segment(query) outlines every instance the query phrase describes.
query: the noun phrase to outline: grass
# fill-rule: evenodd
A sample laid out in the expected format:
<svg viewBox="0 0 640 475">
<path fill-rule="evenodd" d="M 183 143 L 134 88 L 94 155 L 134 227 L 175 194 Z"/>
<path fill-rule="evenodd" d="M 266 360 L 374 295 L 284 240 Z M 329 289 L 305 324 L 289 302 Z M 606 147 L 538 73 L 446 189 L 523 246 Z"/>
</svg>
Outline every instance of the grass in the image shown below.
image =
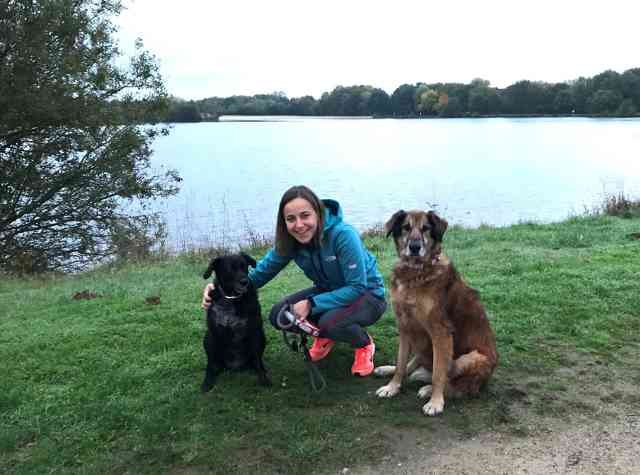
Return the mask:
<svg viewBox="0 0 640 475">
<path fill-rule="evenodd" d="M 413 387 L 391 400 L 380 400 L 373 395 L 381 380 L 352 378 L 349 373 L 353 351 L 340 344 L 319 367 L 329 386 L 320 394 L 311 392 L 300 355 L 286 349 L 279 334 L 267 325 L 268 348 L 265 355 L 275 386 L 262 389 L 253 373 L 223 374 L 210 394 L 198 393 L 206 361 L 201 346 L 204 324 L 199 304 L 204 283 L 200 276 L 208 262 L 195 254 L 165 261 L 104 268 L 79 275 L 23 280 L 4 278 L 0 285 L 0 473 L 308 473 L 319 465 L 332 472 L 383 456 L 393 430 L 417 429 L 426 443 L 445 425 L 465 438 L 484 431 L 500 431 L 526 438 L 532 430 L 523 418 L 525 411 L 540 419 L 597 411 L 598 402 L 613 396 L 592 386 L 594 404 L 577 395 L 586 380 L 606 381 L 613 368 L 623 368 L 637 384 L 640 324 L 640 241 L 634 238 L 640 231 L 640 219 L 590 215 L 551 225 L 521 224 L 505 228 L 451 229 L 445 237 L 446 251 L 471 285 L 480 291 L 497 335 L 500 361 L 495 377 L 479 397 L 449 402 L 442 418 L 423 418 Z M 278 298 L 305 285 L 304 278 L 292 265 L 260 292 L 264 316 Z M 377 342 L 377 363 L 392 362 L 396 356 L 396 331 L 391 309 L 371 330 Z M 388 277 L 395 258 L 392 242 L 374 234 L 365 241 L 377 256 L 382 273 Z M 73 296 L 85 289 L 96 298 L 75 300 Z M 625 393 L 617 398 L 637 405 L 639 399 Z"/>
</svg>

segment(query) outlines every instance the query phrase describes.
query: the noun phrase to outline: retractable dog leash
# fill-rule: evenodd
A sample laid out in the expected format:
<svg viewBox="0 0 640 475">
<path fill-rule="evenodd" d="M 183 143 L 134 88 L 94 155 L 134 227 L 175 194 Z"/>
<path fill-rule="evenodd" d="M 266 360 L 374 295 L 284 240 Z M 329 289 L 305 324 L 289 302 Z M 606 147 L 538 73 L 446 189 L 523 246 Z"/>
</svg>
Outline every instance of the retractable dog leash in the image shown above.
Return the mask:
<svg viewBox="0 0 640 475">
<path fill-rule="evenodd" d="M 319 328 L 307 321 L 298 319 L 290 310 L 286 305 L 278 315 L 277 322 L 282 330 L 283 338 L 285 343 L 292 351 L 302 353 L 306 370 L 309 377 L 310 385 L 315 392 L 320 392 L 326 388 L 326 382 L 315 364 L 312 360 L 307 345 L 307 341 L 308 335 L 316 337 L 320 334 Z"/>
</svg>

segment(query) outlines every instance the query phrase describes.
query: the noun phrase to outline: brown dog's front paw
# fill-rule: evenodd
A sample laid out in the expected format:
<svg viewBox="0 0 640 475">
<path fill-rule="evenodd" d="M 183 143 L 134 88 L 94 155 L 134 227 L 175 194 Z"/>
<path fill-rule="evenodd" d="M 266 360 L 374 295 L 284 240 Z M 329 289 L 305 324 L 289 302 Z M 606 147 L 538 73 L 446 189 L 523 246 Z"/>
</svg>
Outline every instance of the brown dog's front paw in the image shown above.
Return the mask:
<svg viewBox="0 0 640 475">
<path fill-rule="evenodd" d="M 381 387 L 376 391 L 376 395 L 381 398 L 389 398 L 394 396 L 398 394 L 400 390 L 400 385 L 395 383 L 391 382 L 386 385 Z"/>
<path fill-rule="evenodd" d="M 433 396 L 422 408 L 422 412 L 427 416 L 434 416 L 438 415 L 442 413 L 444 409 L 444 399 L 435 399 Z"/>
</svg>

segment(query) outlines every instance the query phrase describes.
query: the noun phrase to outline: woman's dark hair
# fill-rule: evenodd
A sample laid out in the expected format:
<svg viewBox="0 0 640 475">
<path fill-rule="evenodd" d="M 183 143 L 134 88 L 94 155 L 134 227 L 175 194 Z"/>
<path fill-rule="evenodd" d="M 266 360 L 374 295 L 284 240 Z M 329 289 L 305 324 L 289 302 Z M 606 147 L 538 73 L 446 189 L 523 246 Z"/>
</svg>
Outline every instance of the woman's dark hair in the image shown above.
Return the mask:
<svg viewBox="0 0 640 475">
<path fill-rule="evenodd" d="M 325 213 L 325 206 L 311 189 L 303 185 L 297 185 L 286 190 L 281 199 L 278 210 L 275 239 L 275 247 L 278 254 L 284 256 L 291 256 L 300 243 L 288 232 L 284 215 L 284 207 L 291 201 L 297 198 L 301 198 L 309 202 L 319 218 L 316 232 L 310 244 L 315 247 L 319 247 L 321 240 L 324 227 Z"/>
</svg>

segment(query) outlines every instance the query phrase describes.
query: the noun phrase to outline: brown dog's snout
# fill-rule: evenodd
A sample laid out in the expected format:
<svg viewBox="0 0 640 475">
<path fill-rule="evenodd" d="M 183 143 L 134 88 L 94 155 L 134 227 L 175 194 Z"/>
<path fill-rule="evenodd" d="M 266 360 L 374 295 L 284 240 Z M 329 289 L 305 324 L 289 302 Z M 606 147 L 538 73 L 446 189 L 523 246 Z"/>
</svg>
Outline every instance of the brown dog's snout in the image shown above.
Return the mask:
<svg viewBox="0 0 640 475">
<path fill-rule="evenodd" d="M 413 239 L 409 241 L 408 246 L 411 255 L 414 256 L 418 256 L 422 248 L 422 241 Z"/>
</svg>

